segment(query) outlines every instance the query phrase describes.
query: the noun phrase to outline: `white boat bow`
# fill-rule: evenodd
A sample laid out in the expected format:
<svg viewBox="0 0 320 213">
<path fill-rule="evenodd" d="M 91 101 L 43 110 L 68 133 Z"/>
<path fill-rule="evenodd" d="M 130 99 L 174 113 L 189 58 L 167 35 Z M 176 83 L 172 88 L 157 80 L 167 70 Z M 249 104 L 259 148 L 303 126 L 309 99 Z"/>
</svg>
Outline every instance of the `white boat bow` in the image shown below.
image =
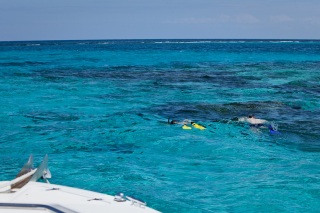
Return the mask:
<svg viewBox="0 0 320 213">
<path fill-rule="evenodd" d="M 19 173 L 16 179 L 9 181 L 0 181 L 0 213 L 5 212 L 9 213 L 16 212 L 37 212 L 76 213 L 74 212 L 82 213 L 119 212 L 124 213 L 128 212 L 133 213 L 156 213 L 157 211 L 146 206 L 146 203 L 135 198 L 127 196 L 121 193 L 117 195 L 113 196 L 86 190 L 65 186 L 48 183 L 36 182 L 41 176 L 46 180 L 51 177 L 51 174 L 47 167 L 47 155 L 41 165 L 36 169 L 31 169 L 33 159 L 30 156 L 29 160 Z"/>
</svg>

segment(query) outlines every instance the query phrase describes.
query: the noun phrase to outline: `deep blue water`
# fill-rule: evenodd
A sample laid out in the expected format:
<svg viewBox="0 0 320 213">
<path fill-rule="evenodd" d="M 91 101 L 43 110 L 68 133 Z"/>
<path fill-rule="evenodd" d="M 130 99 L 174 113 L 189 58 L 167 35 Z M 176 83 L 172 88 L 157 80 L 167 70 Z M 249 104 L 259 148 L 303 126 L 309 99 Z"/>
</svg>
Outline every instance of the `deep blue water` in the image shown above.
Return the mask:
<svg viewBox="0 0 320 213">
<path fill-rule="evenodd" d="M 30 155 L 34 155 L 36 167 L 40 163 L 45 154 L 49 154 L 49 166 L 53 176 L 50 182 L 111 194 L 123 192 L 146 201 L 150 207 L 166 212 L 319 212 L 320 204 L 320 41 L 303 40 L 299 41 L 281 40 L 99 40 L 95 41 L 46 41 L 0 42 L 0 144 L 1 152 L 0 179 L 13 179 Z M 245 116 L 249 113 L 276 123 L 281 134 L 272 135 L 266 130 L 253 131 L 245 124 L 233 121 L 232 118 Z M 180 125 L 167 125 L 167 118 L 180 120 L 190 119 L 206 126 L 206 130 L 183 130 Z"/>
</svg>

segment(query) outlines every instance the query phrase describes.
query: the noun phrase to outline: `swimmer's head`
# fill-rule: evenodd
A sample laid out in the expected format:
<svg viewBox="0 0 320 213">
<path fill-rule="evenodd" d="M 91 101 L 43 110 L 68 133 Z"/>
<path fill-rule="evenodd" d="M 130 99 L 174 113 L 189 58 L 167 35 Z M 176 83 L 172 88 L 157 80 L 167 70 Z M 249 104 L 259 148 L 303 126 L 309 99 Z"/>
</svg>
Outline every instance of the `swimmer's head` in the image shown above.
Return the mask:
<svg viewBox="0 0 320 213">
<path fill-rule="evenodd" d="M 169 123 L 172 124 L 177 124 L 179 122 L 175 120 L 173 120 Z"/>
<path fill-rule="evenodd" d="M 254 115 L 249 115 L 248 118 L 254 118 Z"/>
</svg>

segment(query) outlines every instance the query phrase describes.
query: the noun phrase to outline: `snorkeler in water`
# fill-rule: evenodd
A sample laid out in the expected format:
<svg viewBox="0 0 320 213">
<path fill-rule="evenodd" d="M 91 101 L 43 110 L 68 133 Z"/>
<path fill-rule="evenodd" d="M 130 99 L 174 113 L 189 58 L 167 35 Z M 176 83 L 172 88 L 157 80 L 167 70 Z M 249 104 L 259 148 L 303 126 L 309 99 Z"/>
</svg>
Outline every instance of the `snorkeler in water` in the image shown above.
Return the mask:
<svg viewBox="0 0 320 213">
<path fill-rule="evenodd" d="M 273 123 L 263 119 L 259 119 L 257 118 L 253 115 L 249 115 L 248 117 L 242 117 L 237 120 L 240 122 L 244 122 L 248 123 L 251 128 L 257 128 L 255 129 L 262 128 L 268 128 L 270 133 L 277 133 L 277 126 Z"/>
<path fill-rule="evenodd" d="M 192 121 L 188 119 L 186 119 L 182 121 L 172 120 L 170 122 L 170 119 L 168 119 L 168 123 L 171 124 L 181 124 L 183 129 L 188 130 L 192 129 L 192 127 L 188 126 L 190 124 L 195 128 L 202 130 L 206 129 L 207 128 L 203 126 Z"/>
<path fill-rule="evenodd" d="M 168 122 L 170 124 L 183 124 L 184 125 L 192 123 L 191 122 L 191 120 L 186 119 L 182 121 L 175 120 L 171 120 L 171 122 L 169 117 Z"/>
<path fill-rule="evenodd" d="M 190 124 L 191 122 L 191 120 L 186 119 L 182 121 L 172 120 L 170 122 L 170 117 L 168 120 L 169 125 L 170 124 L 178 124 L 182 125 L 182 128 L 186 130 L 188 130 L 193 129 L 189 126 L 187 125 Z"/>
<path fill-rule="evenodd" d="M 250 124 L 251 125 L 263 126 L 264 124 L 268 123 L 268 121 L 263 119 L 258 119 L 254 117 L 256 116 L 252 115 L 247 116 L 249 117 L 242 117 L 237 120 L 241 122 L 246 122 Z"/>
</svg>

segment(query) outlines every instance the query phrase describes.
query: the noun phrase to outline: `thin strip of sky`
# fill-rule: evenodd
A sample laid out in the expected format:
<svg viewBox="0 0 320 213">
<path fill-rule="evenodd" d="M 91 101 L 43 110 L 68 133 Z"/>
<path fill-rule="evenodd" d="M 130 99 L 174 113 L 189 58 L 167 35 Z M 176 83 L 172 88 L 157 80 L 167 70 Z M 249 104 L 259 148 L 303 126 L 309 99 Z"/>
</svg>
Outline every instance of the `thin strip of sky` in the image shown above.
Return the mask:
<svg viewBox="0 0 320 213">
<path fill-rule="evenodd" d="M 17 40 L 59 40 L 82 39 L 170 39 L 196 38 L 203 39 L 274 39 L 278 38 L 297 39 L 320 39 L 320 1 L 314 0 L 297 1 L 293 0 L 270 0 L 260 1 L 254 0 L 230 1 L 222 0 L 57 0 L 53 1 L 45 0 L 14 0 L 10 1 L 0 0 L 0 40 L 4 41 Z"/>
</svg>

